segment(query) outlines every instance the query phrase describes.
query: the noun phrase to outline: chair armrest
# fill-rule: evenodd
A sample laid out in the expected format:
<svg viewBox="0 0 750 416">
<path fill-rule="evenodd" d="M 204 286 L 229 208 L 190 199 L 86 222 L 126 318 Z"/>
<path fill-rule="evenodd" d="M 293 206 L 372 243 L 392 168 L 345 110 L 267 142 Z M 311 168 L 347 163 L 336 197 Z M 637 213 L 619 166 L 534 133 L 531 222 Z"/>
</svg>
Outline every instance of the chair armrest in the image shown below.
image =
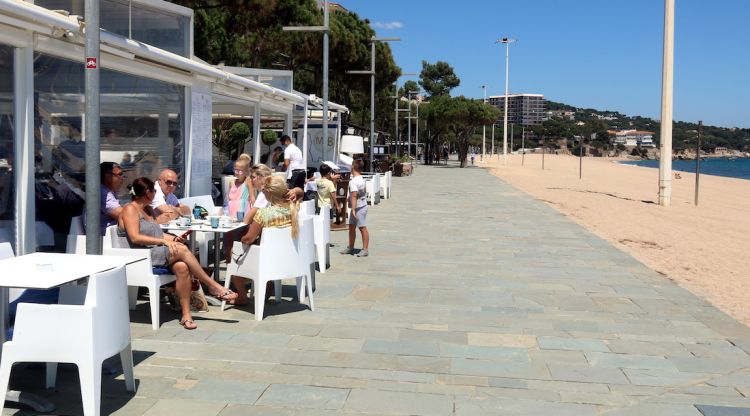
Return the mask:
<svg viewBox="0 0 750 416">
<path fill-rule="evenodd" d="M 149 264 L 151 263 L 151 257 L 150 250 L 146 248 L 107 248 L 103 249 L 103 255 L 109 255 L 129 257 L 145 257 Z"/>
</svg>

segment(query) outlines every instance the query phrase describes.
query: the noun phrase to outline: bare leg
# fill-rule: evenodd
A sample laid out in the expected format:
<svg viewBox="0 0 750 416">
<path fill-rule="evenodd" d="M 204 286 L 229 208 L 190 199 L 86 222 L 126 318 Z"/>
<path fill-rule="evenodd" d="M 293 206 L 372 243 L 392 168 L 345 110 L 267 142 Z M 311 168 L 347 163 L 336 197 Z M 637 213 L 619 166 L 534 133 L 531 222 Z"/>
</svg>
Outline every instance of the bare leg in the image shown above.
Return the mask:
<svg viewBox="0 0 750 416">
<path fill-rule="evenodd" d="M 363 242 L 363 248 L 364 250 L 368 250 L 369 246 L 369 232 L 367 228 L 368 227 L 360 227 L 360 231 L 362 236 Z"/>
<path fill-rule="evenodd" d="M 237 297 L 232 304 L 237 305 L 243 305 L 248 303 L 249 299 L 247 295 L 246 283 L 247 279 L 237 276 L 232 276 L 232 281 L 237 291 Z"/>
<path fill-rule="evenodd" d="M 225 300 L 233 300 L 238 296 L 232 292 L 226 296 L 223 296 L 225 291 L 224 287 L 219 284 L 205 273 L 196 257 L 191 253 L 187 247 L 180 245 L 177 251 L 173 256 L 174 263 L 183 262 L 187 267 L 190 273 L 209 288 L 209 293 Z"/>
<path fill-rule="evenodd" d="M 353 224 L 349 224 L 349 248 L 353 250 L 355 241 L 356 239 L 356 226 Z"/>
<path fill-rule="evenodd" d="M 191 280 L 191 276 L 188 267 L 184 262 L 179 261 L 172 264 L 172 271 L 176 274 L 175 290 L 180 302 L 182 316 L 180 322 L 187 329 L 194 329 L 198 326 L 192 322 L 192 318 L 190 310 Z"/>
</svg>

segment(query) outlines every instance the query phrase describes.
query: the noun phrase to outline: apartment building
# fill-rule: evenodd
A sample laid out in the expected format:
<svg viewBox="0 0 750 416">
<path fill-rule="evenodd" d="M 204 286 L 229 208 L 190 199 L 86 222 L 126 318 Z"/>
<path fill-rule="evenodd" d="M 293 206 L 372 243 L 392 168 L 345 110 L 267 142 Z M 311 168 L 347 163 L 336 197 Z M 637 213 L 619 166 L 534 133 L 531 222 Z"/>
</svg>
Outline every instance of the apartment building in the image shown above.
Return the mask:
<svg viewBox="0 0 750 416">
<path fill-rule="evenodd" d="M 546 119 L 547 115 L 545 108 L 545 102 L 543 94 L 508 94 L 508 123 L 511 124 L 527 126 L 539 125 Z M 492 96 L 488 97 L 488 103 L 497 107 L 502 111 L 504 111 L 506 95 L 500 95 L 498 96 Z M 499 122 L 503 120 L 502 115 Z"/>
</svg>

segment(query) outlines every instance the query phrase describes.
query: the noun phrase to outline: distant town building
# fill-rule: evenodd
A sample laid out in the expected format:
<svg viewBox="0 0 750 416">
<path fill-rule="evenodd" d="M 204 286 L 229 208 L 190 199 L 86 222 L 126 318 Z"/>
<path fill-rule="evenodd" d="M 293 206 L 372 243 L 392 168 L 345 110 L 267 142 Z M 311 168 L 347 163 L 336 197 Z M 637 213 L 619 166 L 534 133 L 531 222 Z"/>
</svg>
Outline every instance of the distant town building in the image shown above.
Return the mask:
<svg viewBox="0 0 750 416">
<path fill-rule="evenodd" d="M 508 94 L 508 123 L 511 124 L 527 126 L 539 125 L 546 119 L 547 115 L 545 108 L 545 102 L 543 94 Z M 504 111 L 505 101 L 506 95 L 492 96 L 488 97 L 488 103 L 495 106 L 502 111 Z M 497 121 L 502 122 L 503 116 Z"/>
<path fill-rule="evenodd" d="M 329 8 L 329 12 L 339 11 L 342 12 L 347 13 L 350 11 L 341 5 L 341 4 L 333 2 L 328 2 Z M 319 8 L 323 9 L 324 7 L 324 3 L 326 2 L 318 0 Z"/>
<path fill-rule="evenodd" d="M 652 148 L 656 147 L 653 141 L 654 132 L 634 130 L 622 130 L 618 131 L 607 131 L 613 137 L 612 142 L 616 144 L 621 144 L 627 147 L 634 147 L 639 146 L 641 147 Z"/>
<path fill-rule="evenodd" d="M 573 110 L 552 110 L 547 112 L 548 119 L 549 118 L 555 117 L 559 118 L 566 119 L 571 121 L 575 119 L 575 114 L 577 113 Z"/>
</svg>

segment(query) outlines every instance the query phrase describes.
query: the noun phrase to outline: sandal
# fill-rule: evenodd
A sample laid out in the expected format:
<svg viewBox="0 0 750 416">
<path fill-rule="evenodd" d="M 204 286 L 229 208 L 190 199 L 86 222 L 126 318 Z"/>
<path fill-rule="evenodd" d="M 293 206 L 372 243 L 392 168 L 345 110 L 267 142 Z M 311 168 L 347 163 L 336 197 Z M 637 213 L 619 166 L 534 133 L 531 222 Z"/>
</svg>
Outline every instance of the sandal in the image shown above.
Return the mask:
<svg viewBox="0 0 750 416">
<path fill-rule="evenodd" d="M 222 301 L 227 301 L 227 302 L 235 300 L 238 296 L 238 294 L 231 290 L 226 290 L 223 294 L 219 295 L 214 295 L 216 298 Z"/>
<path fill-rule="evenodd" d="M 193 320 L 191 319 L 185 319 L 179 321 L 180 325 L 184 327 L 185 329 L 189 330 L 193 330 L 197 328 L 197 326 Z"/>
</svg>

